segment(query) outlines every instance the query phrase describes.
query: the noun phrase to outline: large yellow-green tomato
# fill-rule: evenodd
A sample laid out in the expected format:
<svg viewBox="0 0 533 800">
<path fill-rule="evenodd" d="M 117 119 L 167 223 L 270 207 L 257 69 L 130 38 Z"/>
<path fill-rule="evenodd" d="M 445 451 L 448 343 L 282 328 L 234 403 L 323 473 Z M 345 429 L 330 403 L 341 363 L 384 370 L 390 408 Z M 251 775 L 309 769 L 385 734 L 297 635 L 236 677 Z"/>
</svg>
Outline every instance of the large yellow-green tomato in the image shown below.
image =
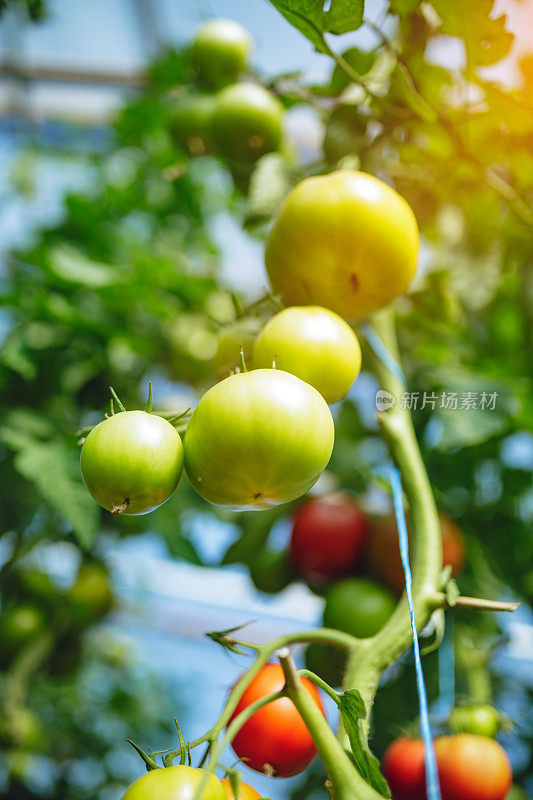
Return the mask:
<svg viewBox="0 0 533 800">
<path fill-rule="evenodd" d="M 295 306 L 280 311 L 264 327 L 257 338 L 254 349 L 254 364 L 255 368 L 270 367 L 275 363 L 276 368 L 292 373 L 316 388 L 328 403 L 333 403 L 345 397 L 358 374 L 361 366 L 361 351 L 357 338 L 348 324 L 340 317 L 328 309 L 316 306 L 299 307 Z"/>
<path fill-rule="evenodd" d="M 348 320 L 355 321 L 388 304 L 407 289 L 415 274 L 419 244 L 418 226 L 411 208 L 401 196 L 385 183 L 366 173 L 349 170 L 342 170 L 327 175 L 308 178 L 299 183 L 288 195 L 280 206 L 267 242 L 265 258 L 267 269 L 274 291 L 280 295 L 286 305 L 304 305 L 315 304 L 327 307 Z"/>
<path fill-rule="evenodd" d="M 98 424 L 88 435 L 83 445 L 81 455 L 81 470 L 84 483 L 93 497 L 101 506 L 115 514 L 120 513 L 138 515 L 154 510 L 169 498 L 178 484 L 183 465 L 183 446 L 179 435 L 173 426 L 162 417 L 142 411 L 124 411 L 116 414 Z"/>
<path fill-rule="evenodd" d="M 247 68 L 253 45 L 253 41 L 247 30 L 237 22 L 227 19 L 209 19 L 198 30 L 191 46 L 191 61 L 196 70 L 201 81 L 212 88 L 220 88 L 236 81 L 240 74 Z"/>
<path fill-rule="evenodd" d="M 266 153 L 277 150 L 282 142 L 282 127 L 283 109 L 281 104 L 273 94 L 258 84 L 243 82 L 229 86 L 218 93 L 211 122 L 213 139 L 220 154 L 230 161 L 245 164 L 251 163 Z"/>
<path fill-rule="evenodd" d="M 223 329 L 219 335 L 216 354 L 213 359 L 213 369 L 218 377 L 226 377 L 240 367 L 240 346 L 242 345 L 246 366 L 251 369 L 253 361 L 253 355 L 256 337 L 261 328 L 262 322 L 259 318 L 251 317 L 239 320 Z"/>
<path fill-rule="evenodd" d="M 121 800 L 194 800 L 196 791 L 205 773 L 204 770 L 182 765 L 156 769 L 148 772 L 132 784 L 124 794 Z M 214 775 L 210 775 L 205 788 L 200 796 L 199 800 L 226 800 L 226 794 L 220 781 Z"/>
<path fill-rule="evenodd" d="M 334 440 L 334 425 L 328 406 L 316 390 L 293 375 L 279 370 L 263 369 L 232 375 L 210 389 L 200 401 L 188 424 L 185 440 L 185 468 L 192 485 L 203 498 L 216 505 L 235 510 L 268 508 L 298 498 L 314 485 L 330 459 Z"/>
<path fill-rule="evenodd" d="M 171 130 L 176 142 L 193 156 L 202 156 L 210 150 L 211 129 L 211 121 L 215 100 L 212 95 L 199 93 L 191 93 L 177 100 L 171 112 Z"/>
</svg>

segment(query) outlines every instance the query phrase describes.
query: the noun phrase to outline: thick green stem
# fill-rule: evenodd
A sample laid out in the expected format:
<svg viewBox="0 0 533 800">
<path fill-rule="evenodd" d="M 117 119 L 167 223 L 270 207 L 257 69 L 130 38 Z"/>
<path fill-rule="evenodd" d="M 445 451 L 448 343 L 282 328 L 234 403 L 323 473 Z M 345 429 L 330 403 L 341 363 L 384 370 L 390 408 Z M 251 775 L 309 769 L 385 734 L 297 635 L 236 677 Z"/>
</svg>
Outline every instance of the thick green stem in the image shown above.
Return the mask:
<svg viewBox="0 0 533 800">
<path fill-rule="evenodd" d="M 383 800 L 382 796 L 377 792 L 366 782 L 355 768 L 349 756 L 335 736 L 316 703 L 300 681 L 288 648 L 282 648 L 277 654 L 284 672 L 286 682 L 285 689 L 286 694 L 293 702 L 311 734 L 316 747 L 331 782 L 331 794 L 334 800 Z"/>
<path fill-rule="evenodd" d="M 440 587 L 439 582 L 442 566 L 442 543 L 438 515 L 429 479 L 421 456 L 409 410 L 402 407 L 400 400 L 405 387 L 400 378 L 392 374 L 379 359 L 374 358 L 374 368 L 383 389 L 391 394 L 395 400 L 393 407 L 379 415 L 380 426 L 393 458 L 401 472 L 404 490 L 409 501 L 411 542 L 414 548 L 410 554 L 413 578 L 413 596 L 416 624 L 419 631 L 426 625 L 435 608 L 434 597 Z M 344 688 L 357 688 L 361 693 L 368 711 L 371 707 L 379 679 L 384 670 L 398 659 L 412 644 L 412 636 L 407 601 L 405 593 L 390 619 L 373 638 L 365 640 L 349 660 L 345 676 Z M 391 310 L 374 314 L 372 325 L 393 358 L 399 363 L 399 355 Z M 368 733 L 369 712 L 365 721 L 365 729 Z"/>
</svg>

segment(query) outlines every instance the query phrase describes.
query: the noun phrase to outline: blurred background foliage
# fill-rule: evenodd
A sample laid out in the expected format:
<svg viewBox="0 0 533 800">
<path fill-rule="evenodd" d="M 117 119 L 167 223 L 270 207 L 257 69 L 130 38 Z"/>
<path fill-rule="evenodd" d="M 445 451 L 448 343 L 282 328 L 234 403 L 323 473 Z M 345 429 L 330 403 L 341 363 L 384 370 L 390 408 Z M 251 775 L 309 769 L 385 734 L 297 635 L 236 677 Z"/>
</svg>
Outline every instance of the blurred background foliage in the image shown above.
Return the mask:
<svg viewBox="0 0 533 800">
<path fill-rule="evenodd" d="M 1 300 L 5 334 L 0 355 L 0 447 L 3 614 L 26 603 L 44 613 L 31 644 L 6 665 L 1 680 L 7 723 L 3 797 L 112 798 L 133 773 L 123 746 L 125 736 L 160 746 L 168 725 L 169 688 L 141 673 L 135 658 L 97 626 L 112 604 L 87 617 L 66 600 L 69 587 L 36 590 L 25 577 L 42 542 L 69 543 L 83 563 L 102 556 L 102 541 L 157 531 L 172 558 L 199 565 L 204 561 L 187 524 L 197 514 L 234 525 L 236 534 L 221 562 L 247 564 L 258 587 L 281 590 L 292 578 L 278 559 L 269 576 L 257 565 L 258 555 L 279 545 L 275 526 L 292 511 L 287 507 L 260 514 L 233 514 L 206 507 L 183 480 L 171 500 L 148 517 L 115 519 L 97 507 L 80 482 L 76 431 L 101 419 L 112 384 L 128 408 L 140 406 L 153 379 L 156 410 L 184 411 L 216 378 L 211 364 L 220 334 L 252 300 L 222 275 L 212 219 L 223 211 L 261 242 L 280 197 L 303 176 L 345 166 L 362 168 L 391 182 L 413 206 L 423 234 L 420 274 L 408 296 L 397 303 L 404 369 L 411 393 L 498 393 L 495 409 L 420 407 L 412 414 L 439 506 L 459 525 L 465 537 L 467 564 L 458 581 L 464 594 L 533 601 L 532 392 L 533 239 L 531 235 L 533 184 L 533 114 L 530 60 L 524 59 L 521 85 L 503 86 L 486 71 L 509 53 L 513 38 L 490 0 L 480 2 L 392 0 L 379 26 L 371 24 L 376 46 L 367 52 L 352 46 L 331 64 L 330 81 L 309 85 L 304 74 L 281 75 L 265 81 L 287 108 L 309 106 L 323 127 L 323 147 L 314 160 L 304 159 L 294 145 L 264 156 L 243 173 L 215 154 L 194 158 L 176 142 L 172 119 L 192 76 L 186 50 L 165 50 L 149 68 L 143 88 L 126 103 L 95 153 L 78 154 L 63 145 L 53 158 L 81 158 L 89 175 L 89 189 L 66 195 L 61 222 L 37 231 L 29 244 L 6 253 Z M 496 616 L 455 612 L 456 671 L 459 694 L 505 704 L 518 725 L 502 739 L 516 757 L 516 780 L 523 783 L 533 774 L 532 683 L 507 673 L 498 660 L 507 633 Z M 375 380 L 366 371 L 347 400 L 336 408 L 336 444 L 325 487 L 349 489 L 371 514 L 388 512 L 387 494 L 376 478 L 385 456 L 374 419 Z M 409 655 L 387 675 L 375 708 L 374 745 L 377 755 L 416 715 L 416 689 Z M 30 198 L 34 171 L 47 150 L 27 148 L 12 169 L 13 188 Z M 461 46 L 461 65 L 448 68 L 430 58 L 432 46 L 450 36 Z M 424 660 L 431 701 L 439 701 L 439 660 L 434 652 Z M 8 722 L 12 693 L 28 715 L 28 732 L 13 731 Z M 312 797 L 322 779 L 315 768 L 294 792 L 294 798 Z M 314 27 L 311 42 L 324 52 L 337 44 Z M 272 314 L 276 307 L 266 298 L 251 313 Z M 40 17 L 42 3 L 27 3 L 30 15 Z M 272 3 L 283 12 L 302 3 Z"/>
</svg>

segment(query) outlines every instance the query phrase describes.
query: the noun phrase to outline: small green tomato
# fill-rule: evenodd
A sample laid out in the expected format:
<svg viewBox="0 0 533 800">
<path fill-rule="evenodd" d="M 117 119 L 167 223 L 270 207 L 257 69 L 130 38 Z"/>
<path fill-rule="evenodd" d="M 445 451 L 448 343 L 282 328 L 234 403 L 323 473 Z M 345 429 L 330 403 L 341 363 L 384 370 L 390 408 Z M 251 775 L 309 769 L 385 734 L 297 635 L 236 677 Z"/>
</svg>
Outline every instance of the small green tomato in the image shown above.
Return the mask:
<svg viewBox="0 0 533 800">
<path fill-rule="evenodd" d="M 236 81 L 241 73 L 248 67 L 249 58 L 253 47 L 253 41 L 247 30 L 234 20 L 217 18 L 208 20 L 201 25 L 196 34 L 191 47 L 191 61 L 196 70 L 201 81 L 211 88 L 220 88 Z"/>
<path fill-rule="evenodd" d="M 258 368 L 272 367 L 274 361 L 276 368 L 292 373 L 316 388 L 329 404 L 344 399 L 361 369 L 361 351 L 357 338 L 348 324 L 334 312 L 318 306 L 295 306 L 280 311 L 265 325 L 257 338 L 254 349 L 254 366 Z"/>
<path fill-rule="evenodd" d="M 268 508 L 298 498 L 314 485 L 330 459 L 334 438 L 334 425 L 328 406 L 316 390 L 296 377 L 280 370 L 263 369 L 232 375 L 213 387 L 203 396 L 189 422 L 185 438 L 185 468 L 193 487 L 203 498 L 216 505 L 235 510 Z"/>
<path fill-rule="evenodd" d="M 172 111 L 171 131 L 177 143 L 193 156 L 200 156 L 209 152 L 211 144 L 211 135 L 210 131 L 211 119 L 214 108 L 215 101 L 212 95 L 192 92 L 178 99 Z"/>
<path fill-rule="evenodd" d="M 257 83 L 243 82 L 226 87 L 217 94 L 214 110 L 211 120 L 211 129 L 214 142 L 220 154 L 229 161 L 238 165 L 250 165 L 264 154 L 278 150 L 281 146 L 283 134 L 283 107 L 275 95 Z"/>
<path fill-rule="evenodd" d="M 179 434 L 171 424 L 160 416 L 137 410 L 120 412 L 98 424 L 88 435 L 83 445 L 81 455 L 81 470 L 84 483 L 93 497 L 101 506 L 115 514 L 121 513 L 135 515 L 144 514 L 160 506 L 171 496 L 179 481 L 183 465 L 183 447 Z"/>
<path fill-rule="evenodd" d="M 448 719 L 449 726 L 453 733 L 467 733 L 474 734 L 491 738 L 495 738 L 502 726 L 502 717 L 498 710 L 493 706 L 489 704 L 472 704 L 470 705 L 458 706 L 453 709 Z"/>
</svg>

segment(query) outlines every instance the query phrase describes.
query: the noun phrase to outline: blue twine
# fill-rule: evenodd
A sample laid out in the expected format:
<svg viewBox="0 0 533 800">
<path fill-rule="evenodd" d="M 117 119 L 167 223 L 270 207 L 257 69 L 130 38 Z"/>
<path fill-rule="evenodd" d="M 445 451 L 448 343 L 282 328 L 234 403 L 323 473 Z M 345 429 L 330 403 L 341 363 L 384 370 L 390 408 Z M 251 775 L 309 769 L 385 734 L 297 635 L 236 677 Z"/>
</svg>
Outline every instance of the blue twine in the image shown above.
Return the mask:
<svg viewBox="0 0 533 800">
<path fill-rule="evenodd" d="M 368 343 L 375 354 L 389 371 L 393 375 L 404 384 L 406 384 L 405 376 L 401 368 L 387 348 L 375 330 L 369 323 L 365 323 L 361 327 Z"/>
<path fill-rule="evenodd" d="M 409 561 L 409 551 L 406 520 L 403 502 L 403 493 L 400 474 L 397 468 L 390 465 L 390 481 L 393 497 L 393 503 L 398 529 L 401 557 L 406 579 L 406 588 L 413 639 L 416 676 L 419 706 L 421 732 L 424 743 L 427 796 L 428 800 L 442 800 L 431 731 L 429 716 L 427 695 L 421 662 L 420 651 L 414 613 L 414 606 L 412 592 L 412 579 Z"/>
<path fill-rule="evenodd" d="M 442 717 L 446 717 L 453 708 L 455 700 L 455 658 L 454 635 L 454 615 L 450 614 L 447 622 L 445 636 L 438 650 L 438 668 L 439 700 L 438 709 Z"/>
</svg>

